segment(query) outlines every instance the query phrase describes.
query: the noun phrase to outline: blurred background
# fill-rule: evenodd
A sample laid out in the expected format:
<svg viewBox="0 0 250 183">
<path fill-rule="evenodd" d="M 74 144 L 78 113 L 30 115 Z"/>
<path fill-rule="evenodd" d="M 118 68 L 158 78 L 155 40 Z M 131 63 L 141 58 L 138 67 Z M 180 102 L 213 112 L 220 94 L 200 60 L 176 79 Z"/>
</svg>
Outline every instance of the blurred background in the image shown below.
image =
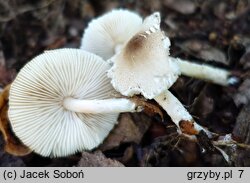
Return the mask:
<svg viewBox="0 0 250 183">
<path fill-rule="evenodd" d="M 198 0 L 125 0 L 118 1 L 114 0 L 20 0 L 0 0 L 0 91 L 14 79 L 17 73 L 28 61 L 45 50 L 66 47 L 78 48 L 85 28 L 91 20 L 115 8 L 125 8 L 136 12 L 144 17 L 155 11 L 160 11 L 162 18 L 161 27 L 170 38 L 172 44 L 170 51 L 173 56 L 232 70 L 242 76 L 242 83 L 236 88 L 218 86 L 201 81 L 184 77 L 180 77 L 171 90 L 186 106 L 191 113 L 202 125 L 206 126 L 212 131 L 222 134 L 232 133 L 241 143 L 250 144 L 250 118 L 249 114 L 250 108 L 250 81 L 249 77 L 250 59 L 250 2 L 246 0 L 210 0 L 206 1 Z M 106 166 L 111 165 L 124 166 L 250 166 L 250 152 L 248 146 L 234 148 L 230 146 L 222 147 L 231 159 L 231 163 L 226 162 L 221 154 L 216 150 L 203 152 L 201 143 L 200 145 L 178 137 L 171 129 L 173 125 L 166 114 L 164 123 L 157 117 L 152 117 L 145 114 L 124 114 L 120 116 L 120 125 L 114 130 L 113 135 L 109 136 L 105 143 L 93 153 L 84 153 L 61 159 L 55 159 L 43 158 L 33 153 L 25 157 L 14 157 L 4 152 L 3 147 L 4 142 L 0 135 L 0 166 Z M 96 159 L 98 162 L 89 162 L 85 159 Z"/>
</svg>

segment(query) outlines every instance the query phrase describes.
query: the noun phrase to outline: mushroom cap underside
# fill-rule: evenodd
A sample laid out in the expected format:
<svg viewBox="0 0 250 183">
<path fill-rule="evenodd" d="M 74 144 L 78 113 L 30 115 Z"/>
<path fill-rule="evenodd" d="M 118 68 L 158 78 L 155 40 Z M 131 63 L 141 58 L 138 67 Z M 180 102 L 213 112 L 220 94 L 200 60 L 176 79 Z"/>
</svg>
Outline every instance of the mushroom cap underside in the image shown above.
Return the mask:
<svg viewBox="0 0 250 183">
<path fill-rule="evenodd" d="M 19 73 L 11 86 L 9 101 L 9 109 L 8 114 L 14 132 L 21 141 L 31 149 L 44 156 L 57 157 L 69 155 L 79 151 L 88 150 L 92 149 L 98 146 L 104 139 L 117 122 L 118 114 L 88 114 L 72 112 L 64 109 L 62 102 L 65 97 L 72 97 L 78 99 L 109 99 L 114 91 L 106 74 L 107 69 L 109 69 L 109 65 L 96 55 L 81 50 L 73 49 L 57 49 L 59 50 L 48 51 L 36 57 L 27 64 L 24 67 Z"/>
</svg>

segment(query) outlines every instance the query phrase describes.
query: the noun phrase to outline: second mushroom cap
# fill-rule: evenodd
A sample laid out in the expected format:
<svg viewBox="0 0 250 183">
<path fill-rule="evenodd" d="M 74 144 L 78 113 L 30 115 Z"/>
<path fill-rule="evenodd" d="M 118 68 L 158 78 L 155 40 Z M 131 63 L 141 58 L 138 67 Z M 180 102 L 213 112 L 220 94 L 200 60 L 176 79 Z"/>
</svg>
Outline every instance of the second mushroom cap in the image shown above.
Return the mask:
<svg viewBox="0 0 250 183">
<path fill-rule="evenodd" d="M 137 14 L 128 10 L 118 9 L 119 10 L 114 10 L 98 18 L 91 21 L 86 29 L 85 29 L 81 43 L 81 49 L 85 50 L 98 55 L 102 57 L 104 60 L 108 59 L 114 55 L 116 51 L 120 49 L 127 40 L 131 38 L 139 29 L 142 23 L 142 18 Z"/>
<path fill-rule="evenodd" d="M 169 51 L 170 41 L 160 29 L 160 13 L 154 13 L 145 19 L 141 28 L 127 43 L 122 50 L 110 59 L 113 64 L 112 68 L 108 71 L 108 75 L 112 80 L 112 84 L 116 90 L 126 96 L 132 96 L 136 94 L 141 94 L 147 98 L 152 99 L 157 96 L 170 87 L 176 80 L 180 74 L 178 66 L 170 59 L 168 59 L 169 55 Z"/>
</svg>

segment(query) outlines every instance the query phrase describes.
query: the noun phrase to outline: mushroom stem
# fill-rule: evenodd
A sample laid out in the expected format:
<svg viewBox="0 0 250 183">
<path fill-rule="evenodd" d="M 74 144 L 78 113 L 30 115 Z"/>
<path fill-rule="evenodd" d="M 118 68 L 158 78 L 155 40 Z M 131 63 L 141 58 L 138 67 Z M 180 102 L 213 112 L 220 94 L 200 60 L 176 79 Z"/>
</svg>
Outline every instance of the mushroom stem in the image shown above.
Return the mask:
<svg viewBox="0 0 250 183">
<path fill-rule="evenodd" d="M 65 98 L 63 102 L 63 105 L 67 110 L 75 112 L 84 113 L 90 113 L 94 114 L 101 113 L 112 113 L 131 112 L 139 112 L 143 109 L 135 103 L 128 99 L 122 98 L 117 98 L 98 100 L 83 100 L 71 98 L 69 97 L 70 98 Z"/>
<path fill-rule="evenodd" d="M 116 54 L 122 50 L 123 46 L 123 44 L 119 44 L 115 45 L 114 51 L 115 53 Z"/>
<path fill-rule="evenodd" d="M 153 99 L 166 111 L 171 118 L 173 122 L 177 125 L 179 134 L 180 133 L 183 133 L 189 135 L 197 135 L 202 129 L 210 138 L 213 136 L 211 132 L 204 128 L 200 125 L 196 123 L 190 114 L 181 103 L 170 91 L 166 90 L 158 96 Z"/>
<path fill-rule="evenodd" d="M 224 86 L 232 85 L 237 84 L 239 80 L 237 77 L 234 76 L 233 77 L 231 72 L 224 69 L 216 68 L 208 65 L 202 64 L 193 63 L 189 61 L 176 58 L 170 57 L 172 60 L 176 62 L 180 69 L 181 73 L 182 74 L 187 76 L 205 80 L 210 81 L 210 82 Z"/>
</svg>

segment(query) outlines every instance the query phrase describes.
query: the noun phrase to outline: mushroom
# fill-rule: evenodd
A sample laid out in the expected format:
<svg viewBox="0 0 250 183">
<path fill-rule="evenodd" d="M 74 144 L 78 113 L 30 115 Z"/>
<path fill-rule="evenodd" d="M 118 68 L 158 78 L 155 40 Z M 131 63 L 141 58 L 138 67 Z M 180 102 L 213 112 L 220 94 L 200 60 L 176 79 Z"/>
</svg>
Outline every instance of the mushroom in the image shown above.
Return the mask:
<svg viewBox="0 0 250 183">
<path fill-rule="evenodd" d="M 137 94 L 141 94 L 148 99 L 155 99 L 158 104 L 163 107 L 177 126 L 179 132 L 182 132 L 188 135 L 197 135 L 202 129 L 211 137 L 211 133 L 196 123 L 192 117 L 174 95 L 171 94 L 168 90 L 176 80 L 180 73 L 178 65 L 169 57 L 169 49 L 170 41 L 160 29 L 160 14 L 156 12 L 146 18 L 138 33 L 129 40 L 122 50 L 112 57 L 110 61 L 113 65 L 108 72 L 108 77 L 111 78 L 111 82 L 114 88 L 122 94 L 130 97 Z"/>
<path fill-rule="evenodd" d="M 120 50 L 124 43 L 132 37 L 139 29 L 142 23 L 142 18 L 137 14 L 133 12 L 126 10 L 120 9 L 118 10 L 114 10 L 98 18 L 91 21 L 86 29 L 85 29 L 80 48 L 89 52 L 94 53 L 100 56 L 105 60 L 109 59 L 112 56 L 119 50 Z"/>
<path fill-rule="evenodd" d="M 48 51 L 36 57 L 22 68 L 11 85 L 9 97 L 9 109 L 8 113 L 11 125 L 15 134 L 24 144 L 37 153 L 43 156 L 58 157 L 69 155 L 79 151 L 90 150 L 98 146 L 106 137 L 117 122 L 119 112 L 136 111 L 142 110 L 137 104 L 126 98 L 113 98 L 115 91 L 110 83 L 110 79 L 106 75 L 106 71 L 110 68 L 109 64 L 105 62 L 100 57 L 82 50 L 76 49 L 57 49 L 59 50 Z"/>
<path fill-rule="evenodd" d="M 100 56 L 105 60 L 109 59 L 116 53 L 120 51 L 123 47 L 141 28 L 142 24 L 142 19 L 139 15 L 127 10 L 120 9 L 118 10 L 114 10 L 90 22 L 87 29 L 84 32 L 80 48 L 84 50 L 89 51 L 96 54 Z M 199 79 L 202 79 L 217 84 L 225 86 L 230 85 L 234 85 L 239 81 L 237 77 L 234 77 L 231 72 L 223 69 L 217 68 L 207 65 L 202 65 L 188 61 L 178 58 L 170 57 L 178 66 L 181 74 Z M 150 31 L 148 29 L 148 34 Z"/>
</svg>

